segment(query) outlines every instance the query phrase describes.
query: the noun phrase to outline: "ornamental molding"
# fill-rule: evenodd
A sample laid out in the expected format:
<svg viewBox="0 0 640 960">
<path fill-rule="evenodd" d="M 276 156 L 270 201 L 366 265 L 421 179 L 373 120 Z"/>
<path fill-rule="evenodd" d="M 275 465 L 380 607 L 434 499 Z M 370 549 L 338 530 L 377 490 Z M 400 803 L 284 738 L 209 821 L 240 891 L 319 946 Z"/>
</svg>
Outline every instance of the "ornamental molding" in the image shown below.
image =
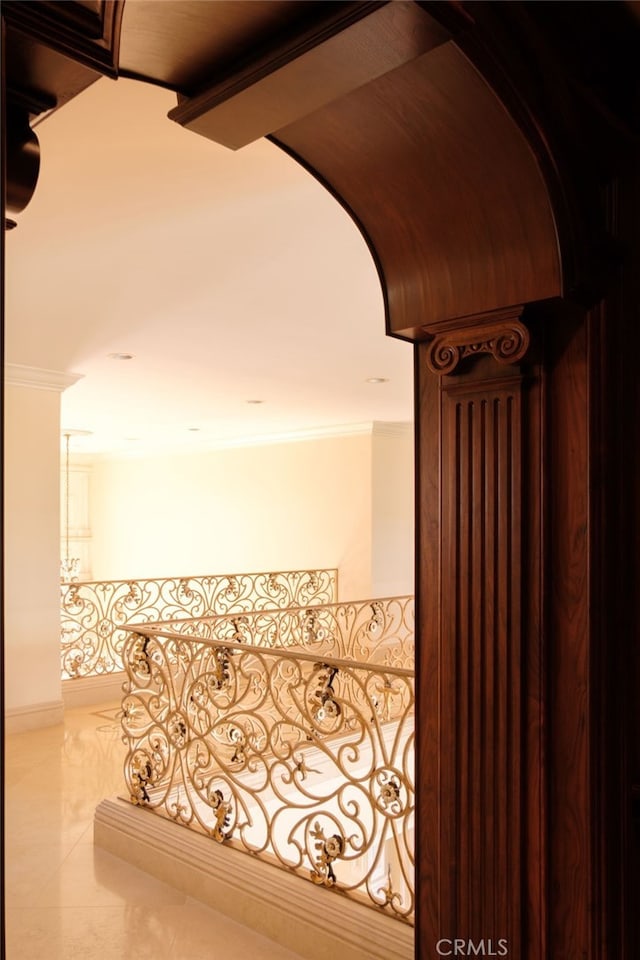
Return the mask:
<svg viewBox="0 0 640 960">
<path fill-rule="evenodd" d="M 69 373 L 18 364 L 6 363 L 4 369 L 4 381 L 6 385 L 62 392 L 80 380 L 85 375 L 81 374 Z"/>
<path fill-rule="evenodd" d="M 375 438 L 381 437 L 386 438 L 412 438 L 414 433 L 414 427 L 413 422 L 391 421 L 373 421 L 372 426 L 372 436 Z"/>
<path fill-rule="evenodd" d="M 427 364 L 432 372 L 441 375 L 454 373 L 462 360 L 482 354 L 490 354 L 499 362 L 505 364 L 516 364 L 526 355 L 530 342 L 529 330 L 520 319 L 523 309 L 522 304 L 497 311 L 444 321 L 423 326 L 423 331 L 433 338 L 427 350 Z"/>
</svg>

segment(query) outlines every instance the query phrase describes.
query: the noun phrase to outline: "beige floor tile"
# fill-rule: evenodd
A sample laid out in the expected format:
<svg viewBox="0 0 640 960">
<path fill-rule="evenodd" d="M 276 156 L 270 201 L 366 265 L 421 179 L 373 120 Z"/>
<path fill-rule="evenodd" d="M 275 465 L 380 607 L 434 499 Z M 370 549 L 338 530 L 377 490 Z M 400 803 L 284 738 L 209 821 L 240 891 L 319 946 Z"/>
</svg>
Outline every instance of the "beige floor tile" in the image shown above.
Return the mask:
<svg viewBox="0 0 640 960">
<path fill-rule="evenodd" d="M 54 876 L 42 887 L 39 898 L 41 906 L 105 907 L 123 904 L 130 906 L 152 904 L 156 907 L 185 904 L 186 896 L 173 887 L 156 879 L 105 851 L 90 844 L 78 844 L 66 858 Z"/>
<path fill-rule="evenodd" d="M 122 908 L 94 908 L 32 909 L 26 910 L 8 909 L 6 919 L 7 960 L 127 960 L 133 958 L 144 960 L 168 960 L 176 955 L 172 954 L 175 932 L 167 923 L 161 911 L 138 905 L 126 905 Z"/>
<path fill-rule="evenodd" d="M 256 957 L 262 960 L 299 960 L 299 955 L 247 928 L 216 911 L 193 900 L 189 900 L 180 916 L 180 924 L 176 932 L 176 945 L 180 944 L 184 952 L 183 956 L 192 960 L 251 960 Z M 174 960 L 179 960 L 177 953 Z"/>
<path fill-rule="evenodd" d="M 93 845 L 93 819 L 95 808 L 103 798 L 125 793 L 122 771 L 125 753 L 116 716 L 119 704 L 109 704 L 66 712 L 64 725 L 7 736 L 5 754 L 5 852 L 6 960 L 188 960 L 298 960 L 298 956 L 211 909 Z"/>
<path fill-rule="evenodd" d="M 34 807 L 32 811 L 33 824 L 22 822 L 12 824 L 8 815 L 6 819 L 6 834 L 8 847 L 47 844 L 51 842 L 52 837 L 57 838 L 61 845 L 67 849 L 72 848 L 81 838 L 88 826 L 87 821 L 66 823 L 60 818 L 48 815 L 41 815 L 41 811 Z"/>
<path fill-rule="evenodd" d="M 39 898 L 42 888 L 59 870 L 64 858 L 70 851 L 71 847 L 66 849 L 59 844 L 49 844 L 33 845 L 16 844 L 6 850 L 4 882 L 5 886 L 5 905 L 31 907 Z"/>
</svg>

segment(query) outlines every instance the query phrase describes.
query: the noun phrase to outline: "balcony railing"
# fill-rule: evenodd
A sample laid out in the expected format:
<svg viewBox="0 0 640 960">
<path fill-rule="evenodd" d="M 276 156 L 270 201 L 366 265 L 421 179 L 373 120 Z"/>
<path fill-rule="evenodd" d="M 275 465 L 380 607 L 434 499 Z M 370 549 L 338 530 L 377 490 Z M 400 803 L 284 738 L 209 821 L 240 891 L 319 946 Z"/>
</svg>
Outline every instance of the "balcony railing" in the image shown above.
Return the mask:
<svg viewBox="0 0 640 960">
<path fill-rule="evenodd" d="M 223 616 L 182 618 L 149 625 L 150 631 L 164 633 L 168 631 L 205 640 L 229 641 L 263 647 L 297 647 L 317 656 L 326 655 L 350 660 L 367 661 L 409 669 L 414 667 L 414 646 L 413 597 L 401 597 L 348 603 L 321 603 L 307 607 L 252 610 Z"/>
<path fill-rule="evenodd" d="M 179 618 L 205 617 L 209 615 L 253 609 L 304 606 L 335 601 L 337 588 L 337 571 L 333 569 L 311 570 L 129 580 L 70 582 L 61 585 L 61 674 L 63 680 L 116 673 L 123 670 L 122 649 L 127 636 L 123 628 L 126 623 L 142 623 Z"/>
<path fill-rule="evenodd" d="M 140 628 L 130 634 L 123 651 L 127 675 L 122 706 L 122 724 L 128 751 L 124 765 L 129 800 L 236 849 L 267 860 L 320 886 L 334 888 L 411 924 L 414 912 L 414 740 L 413 601 L 412 597 L 316 607 L 311 611 L 262 611 Z"/>
</svg>

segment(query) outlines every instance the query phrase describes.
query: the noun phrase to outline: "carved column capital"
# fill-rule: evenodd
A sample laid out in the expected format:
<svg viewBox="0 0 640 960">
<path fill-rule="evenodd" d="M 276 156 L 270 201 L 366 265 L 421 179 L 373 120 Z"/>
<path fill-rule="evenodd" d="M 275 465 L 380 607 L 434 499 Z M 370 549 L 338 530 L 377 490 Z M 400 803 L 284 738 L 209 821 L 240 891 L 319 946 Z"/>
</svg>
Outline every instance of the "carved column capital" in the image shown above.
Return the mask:
<svg viewBox="0 0 640 960">
<path fill-rule="evenodd" d="M 520 319 L 523 309 L 522 304 L 501 310 L 449 320 L 423 326 L 423 330 L 433 339 L 428 348 L 426 358 L 428 367 L 436 374 L 452 374 L 462 359 L 489 352 L 500 363 L 516 363 L 524 357 L 528 349 L 530 341 L 529 331 Z"/>
</svg>

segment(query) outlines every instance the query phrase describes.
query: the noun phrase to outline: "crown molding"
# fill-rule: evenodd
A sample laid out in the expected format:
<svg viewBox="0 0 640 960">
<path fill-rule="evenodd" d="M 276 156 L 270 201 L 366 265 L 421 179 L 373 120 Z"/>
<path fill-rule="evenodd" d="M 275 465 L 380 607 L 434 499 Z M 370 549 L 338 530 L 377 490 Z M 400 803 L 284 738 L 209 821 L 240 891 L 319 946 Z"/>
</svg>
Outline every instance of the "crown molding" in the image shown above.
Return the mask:
<svg viewBox="0 0 640 960">
<path fill-rule="evenodd" d="M 259 435 L 204 440 L 196 445 L 178 444 L 171 444 L 159 446 L 152 444 L 147 445 L 142 440 L 139 446 L 132 446 L 126 449 L 122 447 L 93 451 L 93 458 L 97 462 L 183 455 L 188 456 L 212 453 L 223 450 L 277 445 L 301 442 L 310 442 L 356 436 L 373 436 L 373 422 L 341 424 L 302 430 Z"/>
<path fill-rule="evenodd" d="M 80 380 L 85 375 L 81 374 L 69 373 L 18 364 L 6 363 L 4 369 L 4 381 L 5 385 L 62 392 Z"/>
<path fill-rule="evenodd" d="M 372 433 L 374 437 L 401 438 L 412 437 L 414 432 L 414 426 L 412 422 L 374 421 Z"/>
<path fill-rule="evenodd" d="M 224 447 L 255 446 L 338 438 L 345 436 L 371 435 L 373 431 L 373 422 L 368 422 L 340 424 L 265 435 L 233 439 L 226 441 L 222 440 L 217 446 Z"/>
<path fill-rule="evenodd" d="M 158 457 L 203 455 L 231 449 L 250 448 L 302 442 L 312 442 L 361 436 L 375 438 L 409 438 L 413 436 L 413 422 L 369 421 L 356 423 L 340 424 L 295 431 L 241 437 L 212 439 L 193 446 L 185 444 L 169 444 L 165 446 L 148 445 L 141 441 L 139 445 L 100 450 L 88 450 L 85 455 L 93 462 L 101 462 L 144 459 Z"/>
</svg>

